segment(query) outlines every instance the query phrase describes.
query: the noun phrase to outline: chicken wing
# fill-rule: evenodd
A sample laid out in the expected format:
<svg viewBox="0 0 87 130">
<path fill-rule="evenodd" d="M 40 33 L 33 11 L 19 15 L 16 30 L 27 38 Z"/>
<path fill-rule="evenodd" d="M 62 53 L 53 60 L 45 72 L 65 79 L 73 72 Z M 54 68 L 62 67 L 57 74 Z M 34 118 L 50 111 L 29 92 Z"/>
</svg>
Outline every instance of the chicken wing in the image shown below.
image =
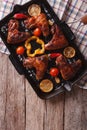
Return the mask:
<svg viewBox="0 0 87 130">
<path fill-rule="evenodd" d="M 41 55 L 43 56 L 33 57 L 32 58 L 30 57 L 26 58 L 23 62 L 24 67 L 29 68 L 35 68 L 36 70 L 36 79 L 38 80 L 42 79 L 47 69 L 48 63 L 48 56 L 46 55 Z"/>
<path fill-rule="evenodd" d="M 7 43 L 13 44 L 20 43 L 24 41 L 30 37 L 30 34 L 27 32 L 22 32 L 18 31 L 19 25 L 18 21 L 16 20 L 10 20 L 8 24 L 8 30 Z"/>
<path fill-rule="evenodd" d="M 63 48 L 67 46 L 68 45 L 68 41 L 66 39 L 64 35 L 60 29 L 57 25 L 54 25 L 51 30 L 51 31 L 53 35 L 52 40 L 51 38 L 51 42 L 50 40 L 45 46 L 45 49 L 48 50 L 54 50 Z"/>
<path fill-rule="evenodd" d="M 43 36 L 48 36 L 50 31 L 49 30 L 49 24 L 45 14 L 43 13 L 40 14 L 40 15 L 33 17 L 35 16 L 28 18 L 28 19 L 24 21 L 25 27 L 29 29 L 32 28 L 39 27 L 41 30 L 43 34 Z"/>
<path fill-rule="evenodd" d="M 16 30 L 14 30 L 10 32 L 8 32 L 7 42 L 11 44 L 13 44 L 20 43 L 24 41 L 30 37 L 29 33 L 25 32 L 21 32 L 15 29 Z"/>
<path fill-rule="evenodd" d="M 13 19 L 11 19 L 8 24 L 8 31 L 12 31 L 16 29 L 18 30 L 19 26 L 19 22 L 17 20 Z"/>
<path fill-rule="evenodd" d="M 57 57 L 56 62 L 56 64 L 60 70 L 60 72 L 62 76 L 63 79 L 65 80 L 69 80 L 73 78 L 81 67 L 82 65 L 82 63 L 80 59 L 79 59 L 73 63 L 69 64 L 64 56 L 60 55 L 61 56 Z"/>
</svg>

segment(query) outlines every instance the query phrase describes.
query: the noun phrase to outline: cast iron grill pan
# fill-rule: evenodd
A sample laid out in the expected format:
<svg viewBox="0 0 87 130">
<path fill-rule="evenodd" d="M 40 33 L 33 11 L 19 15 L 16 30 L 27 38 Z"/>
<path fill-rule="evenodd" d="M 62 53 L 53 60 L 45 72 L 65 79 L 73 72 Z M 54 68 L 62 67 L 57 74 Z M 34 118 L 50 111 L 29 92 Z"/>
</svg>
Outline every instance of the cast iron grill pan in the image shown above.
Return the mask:
<svg viewBox="0 0 87 130">
<path fill-rule="evenodd" d="M 15 6 L 12 12 L 3 19 L 0 22 L 0 33 L 1 37 L 4 42 L 4 43 L 8 49 L 10 53 L 9 58 L 14 66 L 18 72 L 18 73 L 22 75 L 22 74 L 25 75 L 25 76 L 31 85 L 34 90 L 40 98 L 44 99 L 48 99 L 56 95 L 57 95 L 62 92 L 65 91 L 65 87 L 67 90 L 71 90 L 71 87 L 83 76 L 87 69 L 87 64 L 83 56 L 79 50 L 75 43 L 75 37 L 73 33 L 65 22 L 60 21 L 56 14 L 55 14 L 53 10 L 50 6 L 48 2 L 45 0 L 33 0 L 23 5 L 15 5 Z M 60 27 L 68 41 L 69 41 L 69 44 L 75 48 L 76 52 L 76 56 L 74 58 L 70 59 L 68 59 L 68 62 L 71 63 L 80 58 L 81 59 L 83 64 L 81 69 L 80 70 L 73 79 L 68 81 L 64 81 L 60 75 L 61 83 L 59 84 L 57 84 L 51 76 L 47 73 L 45 75 L 43 79 L 47 78 L 51 80 L 53 82 L 54 86 L 54 87 L 53 91 L 49 93 L 45 93 L 43 92 L 39 89 L 39 85 L 40 81 L 36 80 L 35 74 L 35 70 L 33 69 L 26 69 L 23 65 L 23 56 L 18 55 L 17 56 L 15 51 L 19 44 L 15 45 L 9 45 L 7 42 L 7 25 L 10 19 L 12 19 L 13 15 L 16 13 L 23 13 L 27 14 L 28 7 L 32 4 L 37 4 L 41 6 L 41 10 L 46 14 L 47 18 L 53 20 L 55 24 L 56 24 Z M 32 31 L 30 30 L 26 30 L 26 29 L 23 24 L 23 22 L 24 21 L 20 20 L 20 26 L 19 30 L 22 31 Z M 52 60 L 50 60 L 48 67 L 48 71 L 51 65 L 53 68 L 55 65 L 54 61 Z M 50 37 L 47 38 L 41 37 L 46 43 L 49 41 Z M 46 51 L 47 54 L 53 52 L 58 52 L 56 51 Z M 63 52 L 63 49 L 61 49 L 57 51 L 59 52 Z M 34 48 L 36 47 L 35 44 L 36 43 L 32 43 L 34 44 Z M 19 45 L 23 45 L 25 43 L 22 43 Z M 69 89 L 66 88 L 69 87 Z"/>
</svg>

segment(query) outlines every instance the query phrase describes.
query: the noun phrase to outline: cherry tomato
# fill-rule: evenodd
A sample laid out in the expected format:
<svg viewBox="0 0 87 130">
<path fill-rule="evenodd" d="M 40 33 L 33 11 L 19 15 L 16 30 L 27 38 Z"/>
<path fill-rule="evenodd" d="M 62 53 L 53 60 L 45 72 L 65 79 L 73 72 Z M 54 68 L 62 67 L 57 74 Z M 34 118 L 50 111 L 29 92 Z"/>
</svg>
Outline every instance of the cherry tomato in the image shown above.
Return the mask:
<svg viewBox="0 0 87 130">
<path fill-rule="evenodd" d="M 19 46 L 16 50 L 16 52 L 18 55 L 22 55 L 23 54 L 25 49 L 24 48 L 23 46 Z"/>
<path fill-rule="evenodd" d="M 50 75 L 54 77 L 55 77 L 59 74 L 59 70 L 58 69 L 54 67 L 55 68 L 51 68 L 50 71 Z"/>
<path fill-rule="evenodd" d="M 34 35 L 39 37 L 41 35 L 41 31 L 40 28 L 36 28 L 33 33 Z"/>
</svg>

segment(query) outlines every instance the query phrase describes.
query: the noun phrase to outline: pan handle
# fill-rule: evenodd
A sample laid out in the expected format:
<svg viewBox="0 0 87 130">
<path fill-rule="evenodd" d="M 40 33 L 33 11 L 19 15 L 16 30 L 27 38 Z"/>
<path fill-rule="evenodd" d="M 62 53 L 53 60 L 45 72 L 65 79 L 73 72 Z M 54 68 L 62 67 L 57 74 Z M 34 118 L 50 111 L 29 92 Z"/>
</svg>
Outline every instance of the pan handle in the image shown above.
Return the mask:
<svg viewBox="0 0 87 130">
<path fill-rule="evenodd" d="M 67 91 L 71 91 L 72 89 L 72 84 L 69 82 L 67 80 L 63 86 Z"/>
</svg>

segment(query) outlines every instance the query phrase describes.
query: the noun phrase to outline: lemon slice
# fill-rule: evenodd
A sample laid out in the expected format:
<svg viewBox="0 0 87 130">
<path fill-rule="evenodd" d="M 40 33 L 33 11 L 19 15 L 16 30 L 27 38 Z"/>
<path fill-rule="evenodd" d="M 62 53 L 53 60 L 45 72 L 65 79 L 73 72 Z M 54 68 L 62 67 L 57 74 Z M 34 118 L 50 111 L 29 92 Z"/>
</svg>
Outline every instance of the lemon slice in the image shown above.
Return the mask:
<svg viewBox="0 0 87 130">
<path fill-rule="evenodd" d="M 75 49 L 73 47 L 69 46 L 70 47 L 66 47 L 63 52 L 64 56 L 68 58 L 73 58 L 74 57 L 76 52 L 75 53 Z"/>
<path fill-rule="evenodd" d="M 33 4 L 29 6 L 28 11 L 29 15 L 32 16 L 37 16 L 41 13 L 41 9 L 39 5 L 35 4 Z"/>
<path fill-rule="evenodd" d="M 40 84 L 40 89 L 44 92 L 49 92 L 53 90 L 53 85 L 52 81 L 49 80 L 49 79 L 45 79 L 41 81 Z"/>
</svg>

